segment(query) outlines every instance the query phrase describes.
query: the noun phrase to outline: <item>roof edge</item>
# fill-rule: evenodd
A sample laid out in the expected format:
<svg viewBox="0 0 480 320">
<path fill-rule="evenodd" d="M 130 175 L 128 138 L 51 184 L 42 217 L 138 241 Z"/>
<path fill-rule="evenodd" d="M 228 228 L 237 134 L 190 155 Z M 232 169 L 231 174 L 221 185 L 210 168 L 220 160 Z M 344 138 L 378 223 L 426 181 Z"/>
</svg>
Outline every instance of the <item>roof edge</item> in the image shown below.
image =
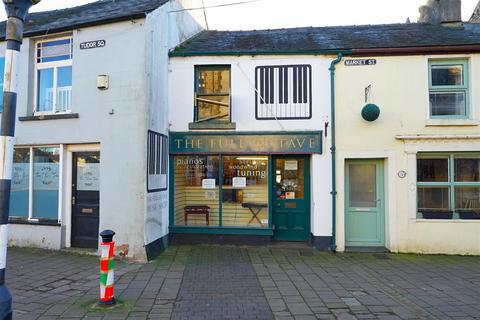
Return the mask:
<svg viewBox="0 0 480 320">
<path fill-rule="evenodd" d="M 139 13 L 131 14 L 131 15 L 112 18 L 101 20 L 74 24 L 63 27 L 45 30 L 30 32 L 26 32 L 23 34 L 24 38 L 45 35 L 50 35 L 63 32 L 70 31 L 74 29 L 90 27 L 108 24 L 117 22 L 121 22 L 135 19 L 146 18 L 146 15 L 156 9 L 152 10 Z M 5 35 L 0 36 L 0 41 L 5 41 Z"/>
<path fill-rule="evenodd" d="M 271 55 L 334 55 L 340 53 L 347 55 L 352 54 L 352 50 L 336 49 L 326 49 L 324 50 L 280 50 L 276 51 L 268 50 L 264 51 L 258 50 L 250 50 L 228 51 L 191 51 L 193 52 L 171 51 L 169 53 L 169 57 L 182 57 L 205 56 L 240 56 Z"/>
<path fill-rule="evenodd" d="M 475 45 L 457 45 L 437 46 L 409 47 L 387 48 L 374 48 L 356 49 L 352 49 L 352 56 L 358 56 L 356 57 L 367 56 L 388 56 L 409 55 L 430 54 L 434 54 L 471 53 L 480 53 L 480 44 Z"/>
</svg>

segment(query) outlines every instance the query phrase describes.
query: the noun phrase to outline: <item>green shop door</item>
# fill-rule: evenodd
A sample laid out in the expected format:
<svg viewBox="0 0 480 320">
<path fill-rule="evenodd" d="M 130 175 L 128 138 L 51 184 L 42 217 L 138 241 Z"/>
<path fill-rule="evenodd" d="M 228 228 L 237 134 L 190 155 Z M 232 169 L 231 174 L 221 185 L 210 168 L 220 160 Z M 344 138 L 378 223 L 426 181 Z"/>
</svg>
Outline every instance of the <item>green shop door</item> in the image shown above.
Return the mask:
<svg viewBox="0 0 480 320">
<path fill-rule="evenodd" d="M 346 162 L 345 207 L 345 238 L 347 251 L 349 247 L 384 248 L 385 244 L 384 191 L 383 160 L 351 160 Z"/>
<path fill-rule="evenodd" d="M 273 183 L 273 208 L 274 240 L 293 241 L 307 241 L 310 237 L 310 181 L 309 158 L 306 156 L 284 157 L 273 157 L 273 175 L 272 179 Z"/>
</svg>

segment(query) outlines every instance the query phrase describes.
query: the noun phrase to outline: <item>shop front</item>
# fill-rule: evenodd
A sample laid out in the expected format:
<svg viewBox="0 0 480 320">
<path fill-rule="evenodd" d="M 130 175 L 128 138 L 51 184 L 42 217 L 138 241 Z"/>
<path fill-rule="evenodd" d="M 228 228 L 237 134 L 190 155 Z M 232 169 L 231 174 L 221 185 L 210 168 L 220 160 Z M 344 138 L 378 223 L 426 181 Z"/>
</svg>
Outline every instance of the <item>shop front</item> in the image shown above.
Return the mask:
<svg viewBox="0 0 480 320">
<path fill-rule="evenodd" d="M 170 140 L 170 233 L 178 238 L 181 234 L 186 235 L 256 236 L 264 240 L 308 241 L 310 237 L 311 204 L 310 197 L 310 154 L 322 154 L 322 133 L 318 132 L 290 132 L 274 133 L 252 132 L 236 133 L 198 132 L 171 132 Z"/>
</svg>

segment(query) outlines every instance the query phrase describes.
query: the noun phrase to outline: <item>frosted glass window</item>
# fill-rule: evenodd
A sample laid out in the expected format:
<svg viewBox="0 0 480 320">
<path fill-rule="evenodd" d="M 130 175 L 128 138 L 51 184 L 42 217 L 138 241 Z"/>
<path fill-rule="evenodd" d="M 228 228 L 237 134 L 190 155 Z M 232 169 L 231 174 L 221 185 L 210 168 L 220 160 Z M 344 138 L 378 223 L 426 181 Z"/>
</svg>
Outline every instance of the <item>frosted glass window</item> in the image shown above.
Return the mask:
<svg viewBox="0 0 480 320">
<path fill-rule="evenodd" d="M 51 147 L 46 147 L 44 148 L 33 148 L 34 157 L 33 170 L 33 218 L 46 219 L 57 219 L 58 215 L 59 183 L 59 148 Z"/>
<path fill-rule="evenodd" d="M 13 171 L 11 183 L 10 208 L 10 217 L 16 217 L 27 218 L 29 213 L 29 194 L 30 162 L 30 148 L 20 148 L 14 150 Z"/>
</svg>

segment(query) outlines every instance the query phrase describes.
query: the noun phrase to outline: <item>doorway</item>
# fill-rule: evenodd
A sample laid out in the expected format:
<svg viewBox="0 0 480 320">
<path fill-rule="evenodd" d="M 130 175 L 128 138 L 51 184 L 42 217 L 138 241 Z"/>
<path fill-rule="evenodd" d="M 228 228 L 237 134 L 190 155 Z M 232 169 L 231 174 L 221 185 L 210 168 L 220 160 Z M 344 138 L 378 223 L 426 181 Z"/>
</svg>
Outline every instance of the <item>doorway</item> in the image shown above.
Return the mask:
<svg viewBox="0 0 480 320">
<path fill-rule="evenodd" d="M 273 239 L 284 241 L 307 241 L 310 237 L 310 171 L 309 158 L 306 156 L 281 156 L 273 158 L 273 188 L 272 192 L 273 198 L 273 216 L 274 232 Z"/>
<path fill-rule="evenodd" d="M 100 152 L 78 152 L 73 153 L 72 180 L 72 220 L 71 247 L 92 248 L 98 248 L 99 226 L 99 202 L 100 194 L 99 190 L 100 182 Z"/>
<path fill-rule="evenodd" d="M 347 249 L 350 247 L 385 248 L 385 212 L 384 181 L 383 160 L 350 160 L 346 162 L 345 205 L 345 242 Z"/>
</svg>

